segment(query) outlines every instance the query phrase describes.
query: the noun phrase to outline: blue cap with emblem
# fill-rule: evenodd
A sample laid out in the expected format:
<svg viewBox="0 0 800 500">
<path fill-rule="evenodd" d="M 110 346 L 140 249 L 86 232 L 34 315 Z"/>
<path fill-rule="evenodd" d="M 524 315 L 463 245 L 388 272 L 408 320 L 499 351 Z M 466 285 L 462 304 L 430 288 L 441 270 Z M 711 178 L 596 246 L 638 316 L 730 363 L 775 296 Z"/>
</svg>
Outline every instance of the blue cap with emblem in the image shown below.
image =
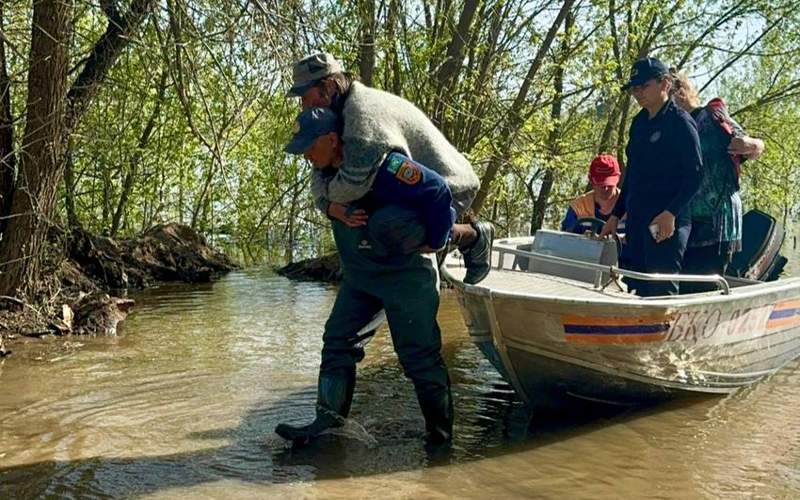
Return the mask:
<svg viewBox="0 0 800 500">
<path fill-rule="evenodd" d="M 331 132 L 338 131 L 339 121 L 337 114 L 333 111 L 327 108 L 311 108 L 299 114 L 295 122 L 293 130 L 293 136 L 290 142 L 285 146 L 285 151 L 290 154 L 303 154 L 307 148 L 311 146 L 317 138 Z"/>
<path fill-rule="evenodd" d="M 629 80 L 622 88 L 622 90 L 628 90 L 635 86 L 641 85 L 652 79 L 661 77 L 669 73 L 667 66 L 658 59 L 651 57 L 645 57 L 634 62 L 631 68 Z"/>
</svg>

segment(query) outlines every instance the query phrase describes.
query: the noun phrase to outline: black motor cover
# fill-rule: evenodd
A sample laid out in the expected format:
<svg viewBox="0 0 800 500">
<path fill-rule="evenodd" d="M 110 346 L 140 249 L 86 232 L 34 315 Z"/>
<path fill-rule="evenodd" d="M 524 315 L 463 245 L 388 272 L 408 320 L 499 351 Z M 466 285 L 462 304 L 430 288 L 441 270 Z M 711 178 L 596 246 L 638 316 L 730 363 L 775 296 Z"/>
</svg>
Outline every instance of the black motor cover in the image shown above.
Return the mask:
<svg viewBox="0 0 800 500">
<path fill-rule="evenodd" d="M 732 276 L 765 281 L 774 281 L 778 278 L 787 262 L 787 259 L 779 254 L 785 235 L 784 228 L 771 215 L 756 209 L 747 212 L 743 217 L 743 229 L 742 250 L 734 255 L 732 261 L 728 267 L 726 274 Z"/>
</svg>

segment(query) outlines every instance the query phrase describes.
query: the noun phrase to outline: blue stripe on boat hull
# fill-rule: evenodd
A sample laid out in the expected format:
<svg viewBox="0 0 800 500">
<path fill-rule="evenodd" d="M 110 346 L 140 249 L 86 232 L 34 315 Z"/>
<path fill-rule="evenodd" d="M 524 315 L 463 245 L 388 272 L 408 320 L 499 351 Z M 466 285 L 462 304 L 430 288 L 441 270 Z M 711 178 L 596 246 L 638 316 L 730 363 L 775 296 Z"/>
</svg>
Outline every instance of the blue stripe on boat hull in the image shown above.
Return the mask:
<svg viewBox="0 0 800 500">
<path fill-rule="evenodd" d="M 662 324 L 644 325 L 576 325 L 564 324 L 564 332 L 567 334 L 595 334 L 618 335 L 639 335 L 644 334 L 666 332 L 669 328 L 669 324 L 663 323 Z"/>
</svg>

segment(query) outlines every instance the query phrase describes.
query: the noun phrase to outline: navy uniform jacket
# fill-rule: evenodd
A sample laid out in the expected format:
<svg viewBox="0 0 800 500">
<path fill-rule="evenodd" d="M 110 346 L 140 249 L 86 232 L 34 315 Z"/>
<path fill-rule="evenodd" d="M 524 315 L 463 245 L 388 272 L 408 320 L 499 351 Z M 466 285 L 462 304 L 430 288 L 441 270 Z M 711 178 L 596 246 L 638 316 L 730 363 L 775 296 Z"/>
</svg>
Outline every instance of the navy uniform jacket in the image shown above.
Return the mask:
<svg viewBox="0 0 800 500">
<path fill-rule="evenodd" d="M 391 153 L 377 171 L 370 194 L 375 203 L 382 205 L 393 204 L 409 208 L 417 212 L 425 230 L 425 244 L 434 249 L 440 249 L 446 245 L 457 214 L 452 206 L 453 198 L 449 187 L 444 179 L 433 170 L 399 153 Z"/>
<path fill-rule="evenodd" d="M 702 158 L 698 134 L 695 123 L 689 114 L 669 100 L 653 119 L 649 119 L 647 110 L 643 109 L 634 119 L 630 128 L 629 142 L 626 149 L 628 163 L 620 196 L 612 213 L 620 218 L 627 212 L 629 232 L 638 224 L 649 225 L 652 219 L 664 210 L 670 211 L 676 218 L 676 227 L 689 224 L 691 219 L 688 204 L 699 188 L 701 177 Z"/>
</svg>

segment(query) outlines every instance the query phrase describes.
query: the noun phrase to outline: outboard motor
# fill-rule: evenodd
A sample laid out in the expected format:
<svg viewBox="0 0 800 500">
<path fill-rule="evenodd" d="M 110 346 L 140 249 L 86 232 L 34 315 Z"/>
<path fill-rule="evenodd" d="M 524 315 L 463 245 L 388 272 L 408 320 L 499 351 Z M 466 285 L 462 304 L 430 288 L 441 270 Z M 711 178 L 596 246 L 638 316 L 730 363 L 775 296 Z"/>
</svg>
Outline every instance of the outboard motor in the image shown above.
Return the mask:
<svg viewBox="0 0 800 500">
<path fill-rule="evenodd" d="M 747 212 L 743 217 L 743 228 L 742 250 L 734 255 L 730 264 L 727 269 L 726 274 L 730 276 L 763 281 L 772 281 L 777 280 L 787 263 L 787 259 L 779 253 L 785 237 L 784 228 L 775 218 L 764 212 L 755 209 Z"/>
</svg>

